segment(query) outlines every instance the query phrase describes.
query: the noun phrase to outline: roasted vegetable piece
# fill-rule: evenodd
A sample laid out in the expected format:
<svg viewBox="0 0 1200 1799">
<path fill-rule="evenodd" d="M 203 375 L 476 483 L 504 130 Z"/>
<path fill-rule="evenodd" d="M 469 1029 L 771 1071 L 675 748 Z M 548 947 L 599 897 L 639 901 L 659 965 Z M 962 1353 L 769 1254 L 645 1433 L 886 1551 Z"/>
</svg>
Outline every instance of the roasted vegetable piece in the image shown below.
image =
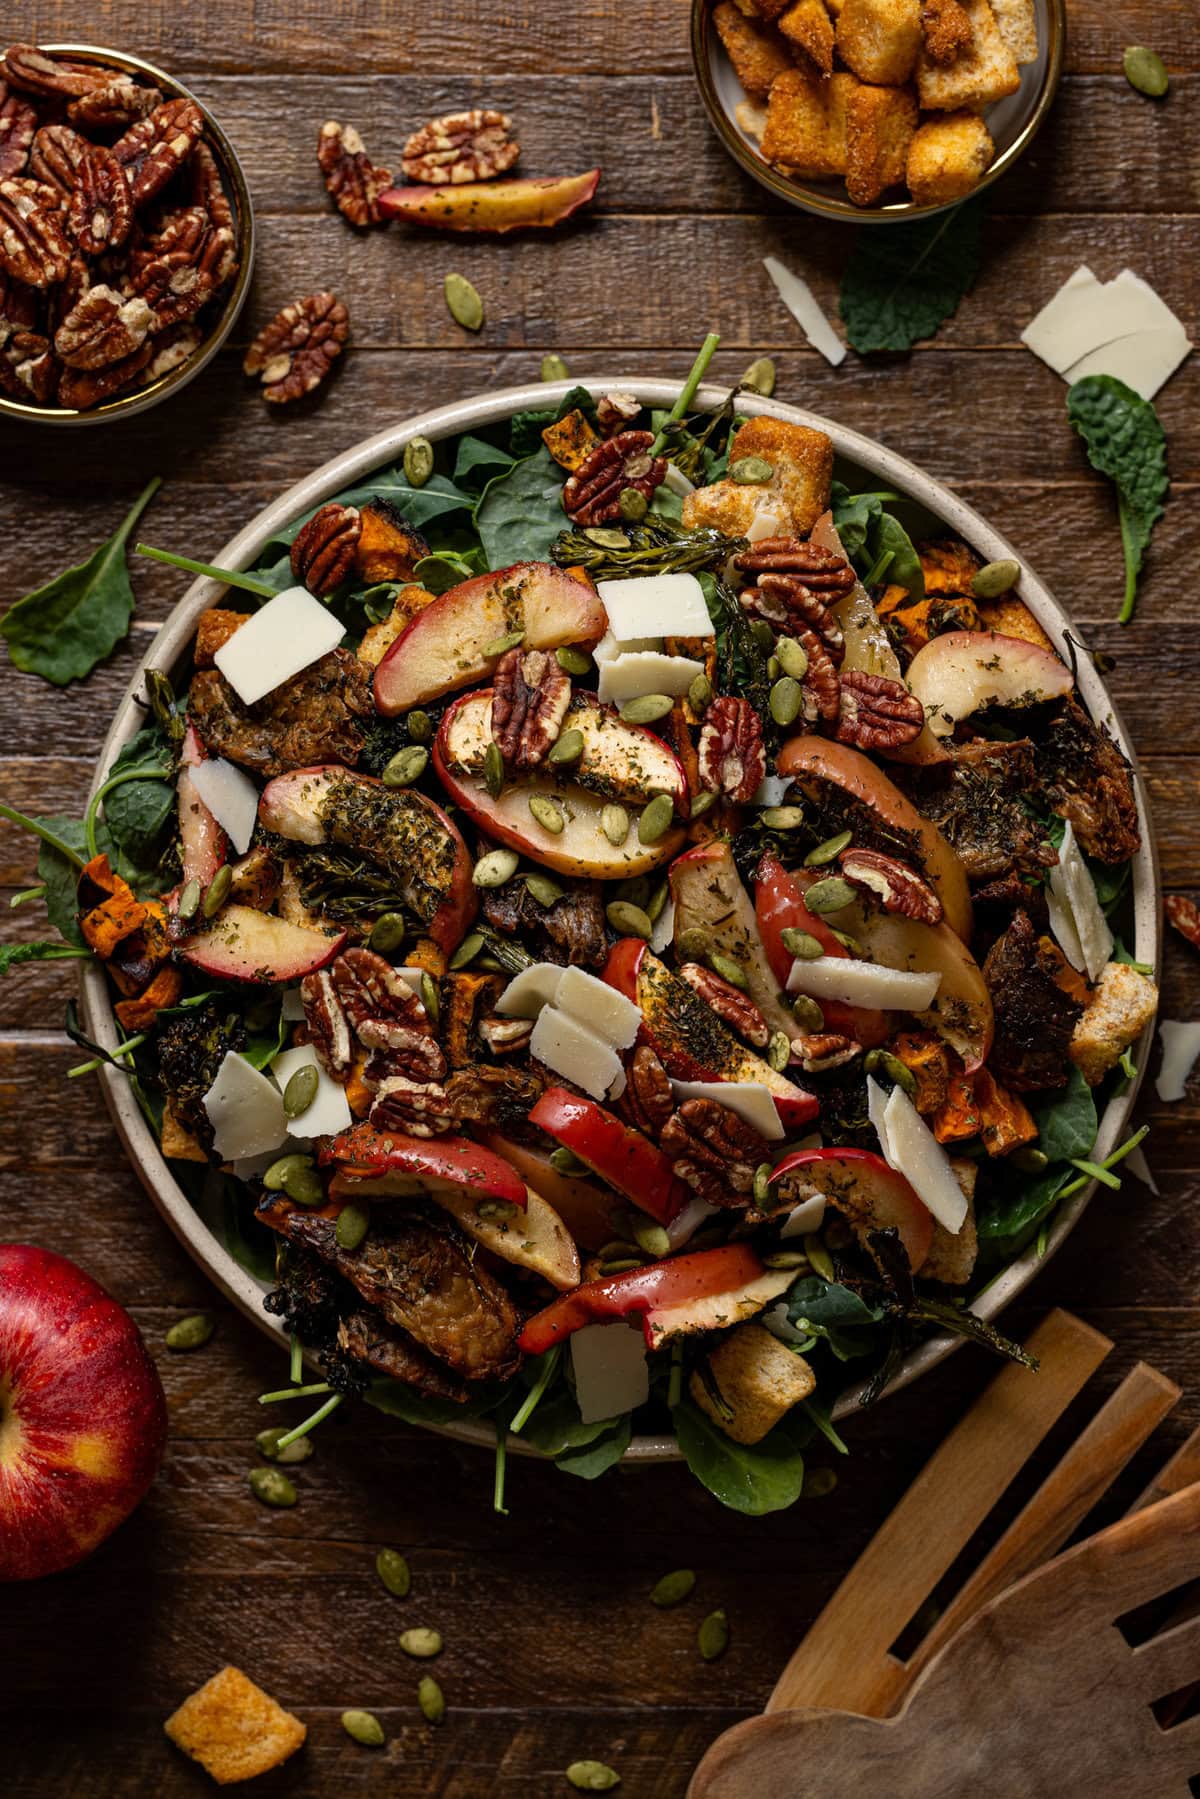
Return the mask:
<svg viewBox="0 0 1200 1799">
<path fill-rule="evenodd" d="M 371 499 L 360 510 L 360 533 L 355 553 L 355 568 L 364 584 L 412 581 L 416 563 L 429 554 L 428 544 L 395 506 L 385 499 Z"/>
<path fill-rule="evenodd" d="M 589 1282 L 558 1299 L 525 1323 L 518 1342 L 525 1354 L 539 1355 L 588 1324 L 640 1316 L 648 1345 L 655 1348 L 661 1336 L 662 1315 L 695 1302 L 740 1291 L 766 1273 L 756 1252 L 747 1244 L 741 1243 L 673 1258 L 605 1279 Z"/>
<path fill-rule="evenodd" d="M 563 222 L 593 199 L 602 174 L 598 168 L 576 177 L 521 179 L 389 189 L 379 196 L 379 207 L 384 218 L 400 218 L 409 223 L 445 231 L 496 234 L 522 229 L 550 228 Z"/>
<path fill-rule="evenodd" d="M 365 1178 L 386 1175 L 411 1177 L 413 1193 L 419 1193 L 423 1186 L 438 1185 L 469 1189 L 482 1198 L 499 1198 L 523 1209 L 527 1195 L 524 1182 L 500 1155 L 465 1138 L 445 1136 L 437 1138 L 410 1137 L 395 1131 L 378 1132 L 369 1125 L 359 1124 L 322 1146 L 319 1157 L 323 1165 L 336 1164 L 348 1175 Z M 398 1182 L 393 1197 L 400 1191 Z"/>
</svg>

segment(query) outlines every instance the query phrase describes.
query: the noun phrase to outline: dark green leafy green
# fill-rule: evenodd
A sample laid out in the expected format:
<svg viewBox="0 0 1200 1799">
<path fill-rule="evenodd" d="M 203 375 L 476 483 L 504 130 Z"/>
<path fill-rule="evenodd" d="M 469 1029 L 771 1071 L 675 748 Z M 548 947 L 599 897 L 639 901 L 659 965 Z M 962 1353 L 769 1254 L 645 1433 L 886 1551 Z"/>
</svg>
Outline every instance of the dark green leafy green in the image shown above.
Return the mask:
<svg viewBox="0 0 1200 1799">
<path fill-rule="evenodd" d="M 510 447 L 513 457 L 524 459 L 543 447 L 542 431 L 574 410 L 581 410 L 589 420 L 595 421 L 596 403 L 587 389 L 576 386 L 567 392 L 556 408 L 532 409 L 513 415 L 510 427 Z"/>
<path fill-rule="evenodd" d="M 85 948 L 55 940 L 17 943 L 0 945 L 0 976 L 8 974 L 13 968 L 24 963 L 70 959 L 87 959 L 91 954 Z"/>
<path fill-rule="evenodd" d="M 364 1395 L 367 1402 L 378 1410 L 417 1425 L 442 1424 L 469 1417 L 478 1417 L 492 1410 L 501 1401 L 502 1389 L 495 1384 L 484 1384 L 464 1403 L 426 1397 L 400 1382 L 384 1378 L 371 1381 Z"/>
<path fill-rule="evenodd" d="M 547 1456 L 556 1457 L 595 1444 L 598 1439 L 615 1426 L 618 1420 L 607 1419 L 586 1423 L 582 1421 L 574 1392 L 566 1381 L 562 1379 L 538 1405 L 521 1430 L 521 1438 Z"/>
<path fill-rule="evenodd" d="M 421 559 L 414 568 L 414 580 L 429 592 L 440 594 L 479 573 L 484 572 L 485 559 L 481 551 L 474 551 L 467 554 L 444 549 Z"/>
<path fill-rule="evenodd" d="M 479 437 L 467 434 L 458 441 L 453 480 L 461 487 L 479 488 L 496 475 L 511 468 L 516 459 L 508 451 Z"/>
<path fill-rule="evenodd" d="M 470 510 L 474 503 L 474 496 L 440 473 L 435 473 L 422 488 L 414 488 L 406 479 L 400 467 L 374 474 L 368 480 L 329 497 L 343 504 L 361 507 L 373 499 L 385 500 L 395 506 L 412 526 L 420 530 L 451 513 Z M 311 511 L 299 516 L 272 536 L 263 553 L 277 545 L 290 545 Z"/>
<path fill-rule="evenodd" d="M 953 314 L 975 281 L 980 261 L 981 205 L 973 199 L 930 220 L 860 231 L 841 284 L 840 308 L 851 346 L 861 354 L 909 351 L 916 342 L 934 336 L 943 322 Z"/>
<path fill-rule="evenodd" d="M 256 1070 L 262 1071 L 283 1048 L 287 1035 L 287 1022 L 284 1018 L 281 999 L 276 995 L 253 1003 L 247 1010 L 245 1018 L 247 1037 L 241 1053 Z"/>
<path fill-rule="evenodd" d="M 1078 1069 L 1073 1066 L 1067 1086 L 1031 1109 L 1039 1131 L 1037 1146 L 1049 1159 L 1051 1165 L 1038 1175 L 1024 1177 L 1008 1166 L 996 1171 L 997 1187 L 979 1197 L 978 1218 L 979 1240 L 993 1262 L 1017 1253 L 1053 1209 L 1062 1187 L 1075 1176 L 1069 1160 L 1087 1156 L 1094 1145 L 1098 1122 L 1094 1097 Z"/>
<path fill-rule="evenodd" d="M 869 1353 L 878 1346 L 876 1326 L 884 1315 L 884 1307 L 869 1303 L 853 1290 L 817 1275 L 808 1275 L 794 1283 L 786 1295 L 788 1321 L 805 1335 L 824 1339 L 838 1360 L 844 1361 Z"/>
<path fill-rule="evenodd" d="M 1092 1092 L 1078 1068 L 1072 1065 L 1067 1085 L 1031 1109 L 1039 1132 L 1037 1146 L 1052 1163 L 1088 1156 L 1094 1144 L 1098 1126 L 1097 1112 Z"/>
<path fill-rule="evenodd" d="M 1135 609 L 1138 577 L 1153 528 L 1162 515 L 1169 488 L 1165 433 L 1153 405 L 1114 376 L 1097 375 L 1085 377 L 1071 385 L 1067 398 L 1068 418 L 1083 440 L 1092 466 L 1112 480 L 1116 488 L 1126 580 L 1119 622 L 1128 624 Z"/>
<path fill-rule="evenodd" d="M 630 1443 L 632 1434 L 632 1419 L 629 1414 L 617 1420 L 590 1444 L 565 1450 L 555 1457 L 555 1466 L 564 1472 L 586 1480 L 592 1480 L 620 1461 Z"/>
<path fill-rule="evenodd" d="M 767 718 L 771 683 L 767 669 L 767 655 L 754 636 L 749 616 L 726 585 L 711 573 L 701 572 L 698 577 L 714 629 L 721 689 L 728 693 L 736 693 L 747 699 L 761 717 Z"/>
<path fill-rule="evenodd" d="M 488 483 L 473 515 L 489 568 L 498 569 L 523 560 L 546 560 L 564 522 L 561 498 L 564 472 L 543 446 L 537 452 L 514 464 L 512 468 Z"/>
<path fill-rule="evenodd" d="M 68 942 L 81 946 L 83 941 L 78 924 L 76 890 L 80 868 L 88 856 L 83 821 L 60 816 L 35 817 L 29 821 L 34 827 L 47 832 L 40 843 L 37 860 L 37 876 L 45 888 L 44 901 L 49 922 Z M 101 824 L 98 834 L 101 850 L 112 847 L 105 827 Z"/>
<path fill-rule="evenodd" d="M 690 1401 L 684 1399 L 672 1412 L 678 1445 L 692 1474 L 724 1505 L 743 1514 L 761 1515 L 788 1507 L 799 1497 L 803 1484 L 804 1458 L 796 1435 L 786 1423 L 777 1425 L 753 1447 L 736 1443 Z"/>
<path fill-rule="evenodd" d="M 915 601 L 924 598 L 924 578 L 919 556 L 909 534 L 897 516 L 885 509 L 885 503 L 898 497 L 887 493 L 852 494 L 840 483 L 834 482 L 831 491 L 833 521 L 846 552 L 860 577 L 865 578 L 883 562 L 885 580 L 905 587 Z"/>
<path fill-rule="evenodd" d="M 152 880 L 157 870 L 165 830 L 175 811 L 175 759 L 170 747 L 163 743 L 157 725 L 146 725 L 121 749 L 102 787 L 105 822 L 114 843 L 126 862 Z"/>
</svg>

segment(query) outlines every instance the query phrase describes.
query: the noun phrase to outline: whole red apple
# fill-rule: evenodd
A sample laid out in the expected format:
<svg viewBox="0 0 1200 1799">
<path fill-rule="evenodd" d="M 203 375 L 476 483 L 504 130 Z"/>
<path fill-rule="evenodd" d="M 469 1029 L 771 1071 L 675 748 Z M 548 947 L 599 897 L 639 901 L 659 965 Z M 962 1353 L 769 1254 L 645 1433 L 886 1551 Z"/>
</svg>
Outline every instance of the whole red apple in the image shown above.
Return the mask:
<svg viewBox="0 0 1200 1799">
<path fill-rule="evenodd" d="M 61 1255 L 26 1245 L 0 1244 L 0 1580 L 31 1579 L 66 1568 L 89 1554 L 137 1507 L 155 1477 L 166 1439 L 166 1405 L 160 1378 L 131 1317 L 89 1276 Z"/>
</svg>

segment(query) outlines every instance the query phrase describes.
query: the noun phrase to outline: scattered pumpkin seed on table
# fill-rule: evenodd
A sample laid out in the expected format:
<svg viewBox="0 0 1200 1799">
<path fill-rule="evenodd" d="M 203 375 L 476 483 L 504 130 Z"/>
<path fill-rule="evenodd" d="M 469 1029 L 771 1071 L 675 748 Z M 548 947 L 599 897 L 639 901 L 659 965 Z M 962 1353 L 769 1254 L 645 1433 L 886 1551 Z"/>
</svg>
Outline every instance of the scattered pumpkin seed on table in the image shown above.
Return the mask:
<svg viewBox="0 0 1200 1799">
<path fill-rule="evenodd" d="M 739 389 L 756 393 L 764 397 L 771 397 L 776 387 L 776 368 L 772 358 L 764 356 L 755 359 L 749 366 L 738 383 Z"/>
<path fill-rule="evenodd" d="M 827 1496 L 836 1488 L 838 1476 L 833 1469 L 826 1467 L 819 1467 L 805 1470 L 801 1493 L 802 1498 L 818 1498 Z"/>
<path fill-rule="evenodd" d="M 722 1609 L 718 1609 L 709 1614 L 700 1624 L 697 1635 L 697 1641 L 701 1656 L 706 1662 L 718 1659 L 725 1651 L 728 1645 L 729 1631 L 727 1613 Z"/>
<path fill-rule="evenodd" d="M 621 1783 L 621 1777 L 613 1768 L 596 1760 L 587 1759 L 574 1762 L 565 1770 L 567 1782 L 578 1791 L 593 1792 L 611 1791 Z"/>
<path fill-rule="evenodd" d="M 444 279 L 444 295 L 448 309 L 456 322 L 469 331 L 478 331 L 484 323 L 484 309 L 482 299 L 474 285 L 465 277 L 457 273 L 450 273 Z"/>
<path fill-rule="evenodd" d="M 444 1720 L 446 1709 L 445 1697 L 439 1684 L 432 1676 L 426 1675 L 419 1681 L 417 1690 L 418 1706 L 427 1722 L 436 1725 Z"/>
<path fill-rule="evenodd" d="M 569 378 L 568 366 L 563 358 L 555 353 L 549 353 L 543 357 L 540 370 L 541 379 L 546 382 L 550 382 Z"/>
<path fill-rule="evenodd" d="M 657 1608 L 668 1609 L 684 1602 L 690 1595 L 696 1585 L 696 1575 L 692 1569 L 679 1569 L 662 1576 L 651 1591 L 651 1601 Z"/>
<path fill-rule="evenodd" d="M 267 1460 L 281 1464 L 294 1465 L 307 1459 L 315 1452 L 310 1434 L 300 1438 L 281 1449 L 278 1441 L 290 1432 L 287 1425 L 269 1426 L 257 1434 L 255 1440 L 258 1450 Z"/>
<path fill-rule="evenodd" d="M 260 1502 L 273 1508 L 289 1508 L 297 1504 L 297 1491 L 291 1480 L 278 1469 L 256 1467 L 249 1472 L 248 1480 L 252 1493 Z"/>
<path fill-rule="evenodd" d="M 416 1627 L 403 1631 L 399 1638 L 399 1645 L 405 1654 L 416 1659 L 430 1659 L 440 1654 L 443 1647 L 443 1640 L 439 1632 L 430 1628 Z"/>
<path fill-rule="evenodd" d="M 411 1586 L 411 1572 L 406 1558 L 396 1549 L 385 1547 L 378 1552 L 375 1562 L 376 1571 L 381 1582 L 394 1597 L 403 1598 L 409 1594 Z"/>
<path fill-rule="evenodd" d="M 1158 98 L 1166 94 L 1169 87 L 1169 75 L 1162 58 L 1146 46 L 1130 46 L 1124 51 L 1123 68 L 1127 79 L 1133 88 L 1147 97 Z"/>
<path fill-rule="evenodd" d="M 382 1746 L 385 1741 L 385 1733 L 378 1719 L 372 1714 L 364 1710 L 350 1709 L 341 1714 L 342 1727 L 351 1738 L 362 1745 L 375 1747 Z"/>
<path fill-rule="evenodd" d="M 209 1314 L 198 1313 L 179 1320 L 168 1329 L 164 1340 L 168 1349 L 177 1352 L 193 1351 L 202 1347 L 211 1339 L 215 1328 L 214 1320 Z"/>
</svg>

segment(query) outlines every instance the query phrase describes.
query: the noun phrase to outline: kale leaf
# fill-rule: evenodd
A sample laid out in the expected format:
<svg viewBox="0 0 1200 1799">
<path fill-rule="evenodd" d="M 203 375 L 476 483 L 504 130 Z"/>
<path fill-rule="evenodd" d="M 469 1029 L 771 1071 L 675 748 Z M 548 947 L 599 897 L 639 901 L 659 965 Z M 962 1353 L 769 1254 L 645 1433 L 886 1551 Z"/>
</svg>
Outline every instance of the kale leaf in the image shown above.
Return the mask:
<svg viewBox="0 0 1200 1799">
<path fill-rule="evenodd" d="M 1085 376 L 1070 387 L 1067 398 L 1068 418 L 1083 440 L 1092 466 L 1112 480 L 1116 488 L 1126 579 L 1119 623 L 1130 622 L 1135 608 L 1138 576 L 1153 529 L 1163 512 L 1169 486 L 1165 433 L 1154 407 L 1118 378 L 1107 375 Z"/>
<path fill-rule="evenodd" d="M 981 207 L 976 199 L 926 221 L 860 231 L 841 285 L 840 309 L 852 347 L 862 355 L 883 351 L 909 351 L 918 340 L 933 337 L 943 322 L 952 315 L 976 279 L 980 261 Z"/>
</svg>

